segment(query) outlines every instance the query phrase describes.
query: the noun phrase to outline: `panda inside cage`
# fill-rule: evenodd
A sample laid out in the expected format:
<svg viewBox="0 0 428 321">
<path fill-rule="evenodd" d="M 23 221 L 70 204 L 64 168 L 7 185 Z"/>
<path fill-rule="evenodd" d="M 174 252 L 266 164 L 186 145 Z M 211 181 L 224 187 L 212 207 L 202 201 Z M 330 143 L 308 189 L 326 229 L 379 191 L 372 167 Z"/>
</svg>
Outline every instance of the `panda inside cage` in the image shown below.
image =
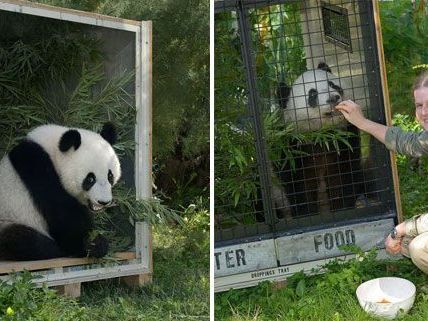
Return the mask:
<svg viewBox="0 0 428 321">
<path fill-rule="evenodd" d="M 263 234 L 288 233 L 348 222 L 397 216 L 393 174 L 389 152 L 378 142 L 348 123 L 334 107 L 343 100 L 350 99 L 361 105 L 366 117 L 379 122 L 386 122 L 375 33 L 371 1 L 362 0 L 299 1 L 216 1 L 215 29 L 215 242 L 252 237 Z"/>
</svg>

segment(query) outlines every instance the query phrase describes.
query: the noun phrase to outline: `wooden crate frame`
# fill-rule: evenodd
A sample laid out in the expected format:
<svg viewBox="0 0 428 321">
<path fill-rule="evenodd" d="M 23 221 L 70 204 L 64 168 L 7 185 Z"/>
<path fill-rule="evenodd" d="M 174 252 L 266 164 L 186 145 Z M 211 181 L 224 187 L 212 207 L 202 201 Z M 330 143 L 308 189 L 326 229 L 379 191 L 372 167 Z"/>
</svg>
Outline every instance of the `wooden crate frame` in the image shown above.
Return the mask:
<svg viewBox="0 0 428 321">
<path fill-rule="evenodd" d="M 6 11 L 90 25 L 132 32 L 135 34 L 135 102 L 137 111 L 136 117 L 135 140 L 136 144 L 135 159 L 135 186 L 137 199 L 149 199 L 152 195 L 152 141 L 152 21 L 136 21 L 123 19 L 92 13 L 50 6 L 19 0 L 0 0 L 0 11 Z M 144 222 L 137 222 L 135 228 L 135 252 L 122 252 L 116 254 L 117 262 L 107 263 L 88 258 L 61 258 L 49 260 L 18 262 L 0 262 L 0 279 L 10 280 L 8 273 L 28 270 L 39 277 L 34 279 L 36 285 L 46 284 L 50 286 L 61 286 L 60 290 L 65 293 L 74 296 L 80 295 L 80 283 L 90 281 L 110 278 L 123 277 L 125 283 L 133 285 L 141 285 L 151 281 L 153 269 L 152 254 L 152 235 L 151 226 Z"/>
</svg>

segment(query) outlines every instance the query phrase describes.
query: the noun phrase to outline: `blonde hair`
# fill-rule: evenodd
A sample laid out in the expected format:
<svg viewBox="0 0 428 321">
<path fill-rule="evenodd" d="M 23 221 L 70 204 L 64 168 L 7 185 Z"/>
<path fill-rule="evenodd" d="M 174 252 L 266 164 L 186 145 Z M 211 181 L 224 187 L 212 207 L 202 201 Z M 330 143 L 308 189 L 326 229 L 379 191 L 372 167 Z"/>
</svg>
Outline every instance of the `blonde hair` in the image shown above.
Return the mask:
<svg viewBox="0 0 428 321">
<path fill-rule="evenodd" d="M 413 91 L 414 91 L 422 87 L 428 87 L 428 70 L 427 70 L 423 72 L 416 78 L 416 79 L 413 86 Z"/>
</svg>

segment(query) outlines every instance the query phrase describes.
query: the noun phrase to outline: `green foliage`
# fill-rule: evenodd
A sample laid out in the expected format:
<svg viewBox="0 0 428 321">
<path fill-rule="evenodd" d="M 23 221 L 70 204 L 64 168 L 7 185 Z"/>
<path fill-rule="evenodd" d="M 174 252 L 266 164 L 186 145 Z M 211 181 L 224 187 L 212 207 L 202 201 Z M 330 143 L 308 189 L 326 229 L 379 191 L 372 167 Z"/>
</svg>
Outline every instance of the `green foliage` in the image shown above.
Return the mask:
<svg viewBox="0 0 428 321">
<path fill-rule="evenodd" d="M 182 141 L 184 155 L 191 157 L 208 151 L 209 133 L 209 1 L 189 0 L 180 1 L 168 0 L 159 1 L 145 0 L 127 0 L 118 2 L 114 0 L 100 1 L 99 12 L 136 20 L 153 20 L 153 74 L 154 102 L 153 129 L 154 135 L 153 139 L 154 153 L 160 162 L 173 151 L 178 140 Z"/>
<path fill-rule="evenodd" d="M 254 130 L 251 124 L 247 124 L 242 129 L 236 128 L 233 124 L 217 122 L 216 126 L 215 161 L 216 166 L 215 189 L 217 214 L 222 216 L 222 223 L 228 225 L 239 223 L 250 224 L 255 222 L 246 215 L 243 219 L 238 213 L 252 212 L 251 201 L 258 198 L 257 194 L 260 188 L 260 184 L 257 172 L 257 163 Z M 276 168 L 283 169 L 288 162 L 293 169 L 295 165 L 295 158 L 306 155 L 299 149 L 299 145 L 314 144 L 330 150 L 340 152 L 339 144 L 343 143 L 351 147 L 347 141 L 353 134 L 337 128 L 326 127 L 318 131 L 302 133 L 296 132 L 294 124 L 284 124 L 283 117 L 281 111 L 277 111 L 263 115 L 263 126 L 269 157 Z M 278 184 L 276 177 L 271 178 Z"/>
<path fill-rule="evenodd" d="M 84 307 L 80 307 L 75 301 L 56 296 L 55 292 L 45 287 L 37 290 L 30 281 L 31 277 L 30 273 L 26 272 L 15 276 L 14 275 L 12 284 L 8 284 L 4 282 L 0 282 L 0 319 L 6 321 L 20 321 L 24 320 L 41 321 L 55 321 L 59 320 L 64 321 L 81 320 L 79 321 L 91 320 L 88 316 Z"/>
<path fill-rule="evenodd" d="M 399 174 L 400 184 L 401 200 L 404 217 L 409 218 L 415 215 L 427 212 L 428 208 L 428 197 L 425 192 L 428 187 L 428 183 L 425 178 L 428 171 L 428 159 L 425 155 L 419 159 L 397 154 L 397 163 Z M 407 131 L 422 131 L 421 127 L 414 116 L 399 114 L 395 114 L 393 117 L 393 125 L 401 128 Z"/>
<path fill-rule="evenodd" d="M 3 14 L 4 24 L 20 23 L 23 30 L 32 30 L 20 36 L 19 31 L 3 33 L 0 44 L 0 107 L 0 132 L 3 139 L 0 143 L 0 154 L 3 155 L 17 139 L 26 134 L 28 129 L 40 124 L 56 121 L 62 125 L 65 120 L 63 114 L 69 100 L 59 94 L 53 98 L 52 91 L 64 93 L 67 86 L 72 88 L 75 84 L 70 80 L 79 78 L 84 65 L 91 65 L 95 60 L 100 59 L 99 43 L 94 37 L 83 33 L 72 24 L 61 24 L 57 22 L 41 23 L 33 17 L 26 18 L 19 16 Z M 107 85 L 107 89 L 118 93 L 119 89 Z"/>
<path fill-rule="evenodd" d="M 300 20 L 301 19 L 300 4 L 298 2 L 278 5 L 273 5 L 255 10 L 250 10 L 250 18 L 254 29 L 252 34 L 253 42 L 253 46 L 256 50 L 256 71 L 259 76 L 258 87 L 261 97 L 265 98 L 269 98 L 274 101 L 278 84 L 279 82 L 291 85 L 297 76 L 306 70 L 306 66 L 304 45 Z"/>
<path fill-rule="evenodd" d="M 426 44 L 428 40 L 428 33 L 420 31 L 428 30 L 428 19 L 426 19 L 426 13 L 422 12 L 422 7 L 418 6 L 418 10 L 414 12 L 411 1 L 384 1 L 380 3 L 383 42 L 386 64 L 389 93 L 393 112 L 405 113 L 413 115 L 414 111 L 413 94 L 411 90 L 414 79 L 423 69 L 428 69 L 423 66 L 428 60 L 428 54 L 426 50 Z M 422 6 L 424 1 L 417 1 Z M 425 19 L 421 19 L 423 13 Z"/>
<path fill-rule="evenodd" d="M 119 285 L 116 280 L 112 280 L 89 284 L 83 288 L 83 296 L 80 301 L 93 321 L 108 321 L 160 320 L 192 320 L 209 321 L 209 232 L 207 226 L 209 215 L 206 209 L 191 205 L 184 211 L 185 225 L 175 227 L 164 225 L 154 227 L 154 267 L 153 284 L 135 290 L 131 290 Z"/>
</svg>

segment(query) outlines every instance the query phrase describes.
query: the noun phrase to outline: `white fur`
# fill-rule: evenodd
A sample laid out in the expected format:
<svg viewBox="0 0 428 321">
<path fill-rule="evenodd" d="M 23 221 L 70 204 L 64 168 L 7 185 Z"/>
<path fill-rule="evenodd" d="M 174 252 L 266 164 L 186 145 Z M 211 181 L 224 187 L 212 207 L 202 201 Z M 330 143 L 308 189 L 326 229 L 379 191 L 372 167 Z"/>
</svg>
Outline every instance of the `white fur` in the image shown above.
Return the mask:
<svg viewBox="0 0 428 321">
<path fill-rule="evenodd" d="M 27 190 L 12 165 L 8 157 L 6 155 L 0 162 L 0 176 L 1 180 L 0 187 L 0 230 L 12 223 L 27 225 L 48 236 L 48 229 L 45 221 L 39 214 Z"/>
<path fill-rule="evenodd" d="M 96 205 L 98 201 L 107 202 L 112 201 L 112 195 L 111 188 L 121 176 L 120 164 L 118 158 L 110 144 L 98 134 L 84 129 L 77 129 L 81 136 L 81 146 L 76 150 L 72 147 L 66 152 L 60 152 L 59 147 L 59 141 L 63 134 L 71 128 L 54 125 L 45 125 L 36 128 L 28 134 L 27 138 L 39 144 L 49 155 L 62 184 L 66 191 L 77 199 L 82 204 L 88 207 L 88 201 Z M 0 230 L 12 222 L 21 224 L 31 227 L 44 234 L 49 236 L 46 223 L 34 204 L 29 193 L 13 167 L 7 155 L 0 162 Z M 89 191 L 83 191 L 82 183 L 89 171 L 96 175 L 96 182 Z M 115 177 L 112 186 L 108 181 L 108 172 L 109 168 Z"/>
<path fill-rule="evenodd" d="M 302 132 L 318 130 L 327 126 L 344 127 L 347 123 L 341 113 L 337 112 L 331 113 L 334 109 L 334 105 L 326 101 L 331 97 L 340 94 L 335 90 L 329 86 L 328 81 L 330 81 L 344 89 L 346 95 L 346 89 L 350 87 L 345 81 L 330 73 L 320 69 L 306 71 L 297 78 L 293 84 L 287 106 L 284 111 L 284 115 L 286 122 L 294 122 L 298 131 Z M 319 105 L 315 107 L 309 106 L 308 99 L 310 88 L 317 88 Z"/>
<path fill-rule="evenodd" d="M 121 176 L 120 163 L 111 145 L 106 141 L 97 133 L 83 129 L 77 129 L 81 136 L 81 146 L 75 151 L 73 147 L 65 152 L 59 150 L 59 142 L 62 135 L 70 128 L 54 125 L 45 125 L 36 128 L 28 134 L 28 138 L 41 145 L 50 156 L 56 170 L 64 187 L 70 194 L 78 199 L 81 204 L 88 205 L 88 199 L 93 204 L 97 204 L 98 201 L 107 202 L 112 201 L 111 185 L 108 181 L 108 169 L 112 171 L 114 178 L 113 186 Z M 96 184 L 88 191 L 82 190 L 82 183 L 86 176 L 90 172 L 94 173 L 96 177 Z"/>
</svg>

